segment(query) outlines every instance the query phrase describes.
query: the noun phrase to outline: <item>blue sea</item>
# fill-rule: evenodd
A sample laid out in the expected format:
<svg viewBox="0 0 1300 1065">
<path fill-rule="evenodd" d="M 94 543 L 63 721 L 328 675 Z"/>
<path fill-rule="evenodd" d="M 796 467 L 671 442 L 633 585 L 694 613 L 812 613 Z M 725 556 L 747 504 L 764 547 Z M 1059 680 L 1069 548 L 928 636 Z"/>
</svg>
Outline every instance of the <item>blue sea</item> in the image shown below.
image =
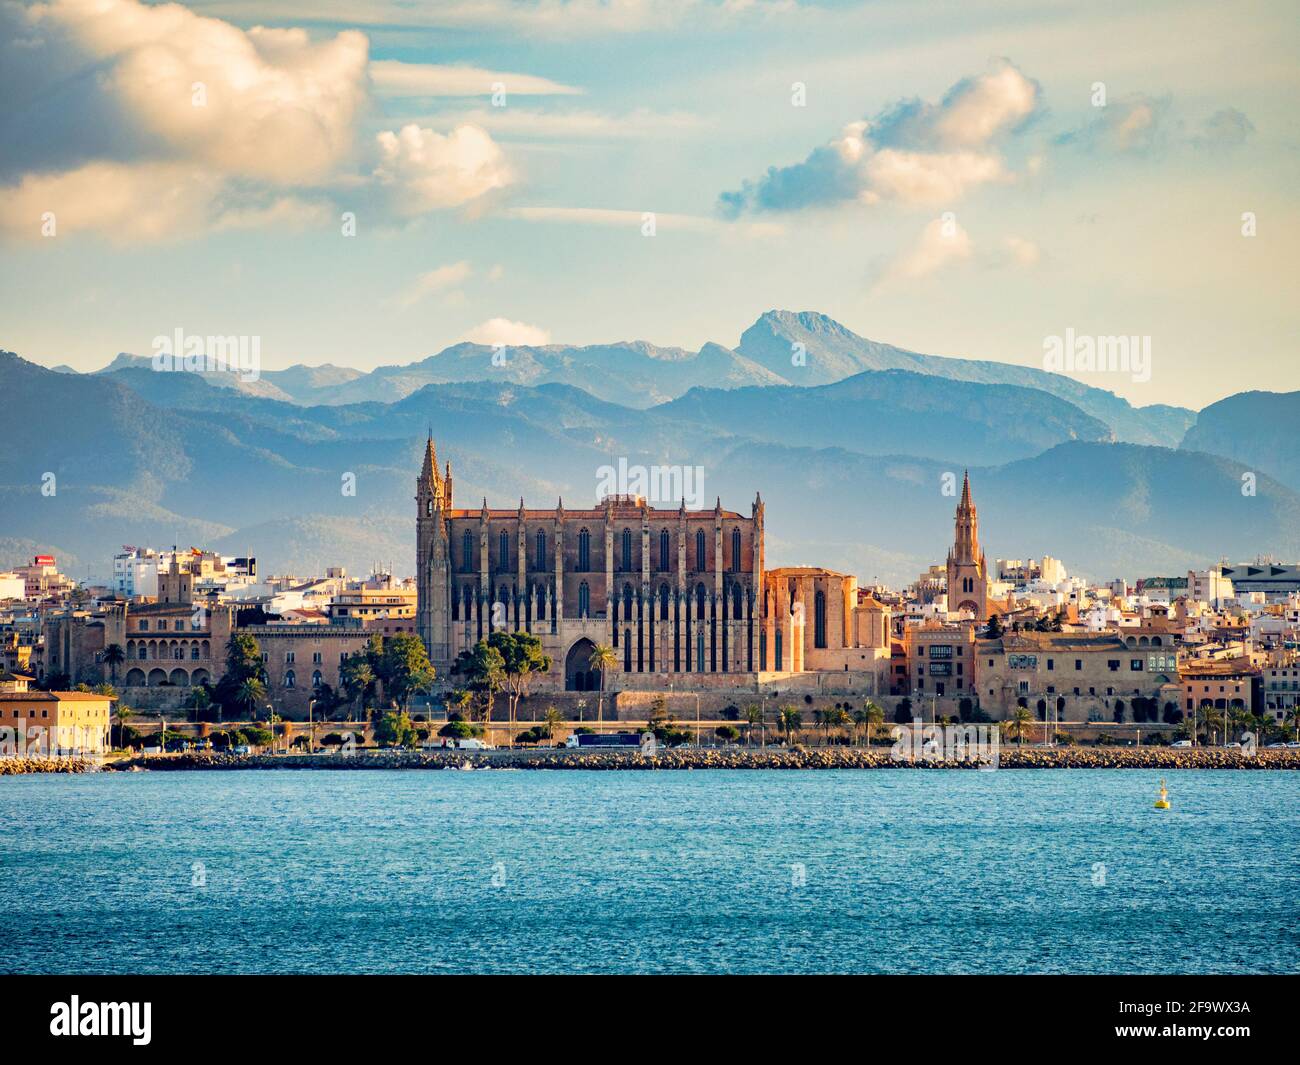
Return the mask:
<svg viewBox="0 0 1300 1065">
<path fill-rule="evenodd" d="M 758 973 L 1112 973 L 1295 972 L 1300 965 L 1297 906 L 1300 895 L 1300 772 L 1185 771 L 1166 774 L 1173 810 L 1152 809 L 1160 774 L 1141 771 L 490 771 L 300 771 L 167 772 L 0 778 L 0 971 L 15 973 Z"/>
</svg>

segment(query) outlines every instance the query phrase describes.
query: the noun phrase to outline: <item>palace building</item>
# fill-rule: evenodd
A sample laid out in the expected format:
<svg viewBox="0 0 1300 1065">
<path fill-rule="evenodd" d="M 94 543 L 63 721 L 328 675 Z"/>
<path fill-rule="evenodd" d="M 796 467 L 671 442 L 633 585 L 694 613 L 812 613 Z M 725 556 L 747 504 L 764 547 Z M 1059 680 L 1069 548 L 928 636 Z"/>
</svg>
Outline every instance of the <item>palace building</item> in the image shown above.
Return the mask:
<svg viewBox="0 0 1300 1065">
<path fill-rule="evenodd" d="M 583 691 L 599 686 L 599 675 L 590 666 L 591 653 L 599 644 L 613 649 L 617 663 L 606 683 L 609 688 L 695 690 L 775 686 L 874 694 L 888 691 L 889 621 L 887 608 L 859 591 L 856 578 L 815 567 L 764 569 L 764 504 L 757 494 L 748 515 L 722 508 L 720 499 L 710 511 L 652 507 L 640 496 L 609 495 L 592 508 L 566 509 L 562 500 L 550 509 L 502 508 L 456 509 L 450 462 L 440 471 L 434 442 L 430 436 L 417 482 L 417 628 L 440 678 L 447 682 L 455 658 L 497 628 L 537 635 L 555 665 L 540 687 Z"/>
</svg>

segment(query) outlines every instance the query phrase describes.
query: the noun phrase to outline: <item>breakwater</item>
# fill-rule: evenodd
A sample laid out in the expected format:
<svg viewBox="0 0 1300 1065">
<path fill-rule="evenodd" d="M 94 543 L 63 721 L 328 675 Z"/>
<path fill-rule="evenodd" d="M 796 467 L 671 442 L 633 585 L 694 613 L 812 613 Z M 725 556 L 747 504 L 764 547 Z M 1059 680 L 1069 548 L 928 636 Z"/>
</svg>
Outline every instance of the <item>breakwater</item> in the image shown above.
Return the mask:
<svg viewBox="0 0 1300 1065">
<path fill-rule="evenodd" d="M 79 773 L 92 771 L 98 768 L 98 764 L 90 760 L 79 758 L 14 758 L 0 758 L 0 776 L 45 773 Z"/>
<path fill-rule="evenodd" d="M 543 749 L 480 751 L 362 751 L 349 755 L 237 755 L 202 753 L 138 757 L 106 766 L 106 770 L 268 770 L 353 769 L 357 770 L 518 769 L 584 770 L 807 769 L 979 769 L 976 763 L 947 759 L 897 760 L 888 751 L 856 748 L 702 748 L 668 749 L 650 757 L 637 751 L 586 751 Z M 1264 750 L 1249 754 L 1240 750 L 1216 748 L 1067 748 L 1045 749 L 1009 747 L 998 751 L 998 769 L 1232 769 L 1253 770 L 1300 769 L 1300 750 Z"/>
</svg>

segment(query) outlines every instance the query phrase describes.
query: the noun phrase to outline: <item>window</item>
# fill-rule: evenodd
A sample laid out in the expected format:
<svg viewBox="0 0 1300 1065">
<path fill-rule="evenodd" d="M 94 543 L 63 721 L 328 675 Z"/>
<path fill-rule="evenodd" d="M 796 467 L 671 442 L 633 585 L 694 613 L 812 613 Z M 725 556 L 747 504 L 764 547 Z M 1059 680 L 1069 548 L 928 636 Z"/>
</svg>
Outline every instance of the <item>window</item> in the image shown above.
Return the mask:
<svg viewBox="0 0 1300 1065">
<path fill-rule="evenodd" d="M 473 534 L 469 531 L 465 531 L 463 535 L 462 562 L 462 570 L 465 572 L 473 572 Z"/>
<path fill-rule="evenodd" d="M 322 652 L 314 652 L 313 655 L 313 660 L 312 658 L 314 664 L 322 664 Z"/>
<path fill-rule="evenodd" d="M 738 572 L 742 569 L 742 540 L 739 528 L 733 528 L 732 533 L 732 570 Z"/>
<path fill-rule="evenodd" d="M 703 530 L 699 530 L 696 534 L 696 570 L 704 570 L 707 568 L 706 540 Z"/>
<path fill-rule="evenodd" d="M 544 531 L 538 529 L 535 539 L 535 568 L 539 570 L 546 570 L 546 535 Z"/>
<path fill-rule="evenodd" d="M 672 568 L 670 561 L 670 556 L 671 544 L 669 532 L 666 529 L 661 531 L 659 538 L 659 568 L 663 571 L 670 571 Z"/>
<path fill-rule="evenodd" d="M 149 624 L 148 620 L 142 619 L 139 623 L 139 631 L 145 632 L 149 631 Z"/>
<path fill-rule="evenodd" d="M 312 676 L 312 687 L 316 689 L 320 688 L 323 682 L 323 676 L 320 670 L 314 670 Z"/>
<path fill-rule="evenodd" d="M 1143 671 L 1143 661 L 1140 657 L 1135 659 L 1131 659 L 1130 664 L 1130 670 L 1136 672 Z"/>
<path fill-rule="evenodd" d="M 577 570 L 580 572 L 586 572 L 590 570 L 590 535 L 587 529 L 584 528 L 580 530 L 578 538 L 578 555 Z"/>
<path fill-rule="evenodd" d="M 1046 661 L 1046 667 L 1048 671 L 1054 671 L 1054 659 L 1048 658 Z"/>
<path fill-rule="evenodd" d="M 578 596 L 578 611 L 580 617 L 587 617 L 590 613 L 590 593 L 588 583 L 584 581 L 579 585 Z M 584 530 L 582 535 L 586 535 Z"/>
<path fill-rule="evenodd" d="M 286 664 L 291 664 L 295 662 L 295 651 L 287 651 L 285 654 L 285 660 Z"/>
<path fill-rule="evenodd" d="M 1113 672 L 1118 670 L 1120 666 L 1120 660 L 1108 660 L 1108 666 L 1109 670 Z"/>
<path fill-rule="evenodd" d="M 286 672 L 284 680 L 284 687 L 289 688 L 294 688 L 296 685 L 296 678 L 294 670 L 291 669 Z"/>
<path fill-rule="evenodd" d="M 498 568 L 502 571 L 508 571 L 509 567 L 509 537 L 507 532 L 502 530 L 499 535 Z"/>
<path fill-rule="evenodd" d="M 1075 662 L 1075 671 L 1081 671 L 1083 667 L 1083 663 L 1082 660 L 1076 659 Z"/>
<path fill-rule="evenodd" d="M 667 584 L 661 585 L 659 596 L 660 600 L 660 619 L 665 622 L 669 620 L 670 589 Z"/>
<path fill-rule="evenodd" d="M 826 620 L 826 598 L 823 591 L 817 590 L 814 597 L 814 647 L 819 648 L 827 648 Z"/>
<path fill-rule="evenodd" d="M 630 529 L 625 528 L 622 532 L 621 544 L 622 552 L 622 556 L 621 569 L 626 572 L 630 572 L 633 568 L 632 561 L 632 535 Z"/>
</svg>

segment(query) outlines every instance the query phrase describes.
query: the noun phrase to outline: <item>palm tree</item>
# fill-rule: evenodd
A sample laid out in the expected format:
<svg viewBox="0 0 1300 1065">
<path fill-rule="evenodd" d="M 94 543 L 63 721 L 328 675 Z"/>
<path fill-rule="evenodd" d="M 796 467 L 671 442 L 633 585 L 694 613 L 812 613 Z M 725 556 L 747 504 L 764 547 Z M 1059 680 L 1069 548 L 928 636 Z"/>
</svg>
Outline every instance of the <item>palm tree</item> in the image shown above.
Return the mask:
<svg viewBox="0 0 1300 1065">
<path fill-rule="evenodd" d="M 802 727 L 802 715 L 794 706 L 786 706 L 779 709 L 778 721 L 785 734 L 787 746 L 789 746 L 793 733 Z"/>
<path fill-rule="evenodd" d="M 113 711 L 113 715 L 118 725 L 119 731 L 119 741 L 118 745 L 119 749 L 123 746 L 124 738 L 124 728 L 128 719 L 134 715 L 134 709 L 123 703 L 119 703 Z"/>
<path fill-rule="evenodd" d="M 1291 725 L 1293 736 L 1293 740 L 1300 740 L 1300 703 L 1297 704 L 1286 711 L 1284 720 Z"/>
<path fill-rule="evenodd" d="M 253 711 L 262 704 L 266 697 L 265 687 L 260 680 L 254 677 L 249 677 L 242 682 L 236 692 L 234 701 L 251 719 Z"/>
<path fill-rule="evenodd" d="M 752 747 L 752 731 L 755 726 L 763 727 L 763 712 L 761 706 L 754 704 L 750 704 L 745 711 L 745 717 L 747 724 L 747 744 Z"/>
<path fill-rule="evenodd" d="M 874 726 L 882 725 L 885 720 L 885 714 L 883 709 L 873 701 L 868 700 L 860 713 L 862 720 L 858 723 L 866 725 L 867 739 L 867 748 L 871 747 L 871 733 Z M 856 720 L 859 715 L 854 715 Z"/>
<path fill-rule="evenodd" d="M 1033 722 L 1033 714 L 1025 707 L 1017 707 L 1012 717 L 1007 723 L 1007 731 L 1009 736 L 1013 736 L 1017 739 L 1018 745 L 1023 746 L 1023 738 L 1028 725 Z"/>
<path fill-rule="evenodd" d="M 829 742 L 829 730 L 832 728 L 839 728 L 850 722 L 850 717 L 847 711 L 841 706 L 836 706 L 827 712 L 826 724 L 827 726 L 827 742 Z"/>
<path fill-rule="evenodd" d="M 104 649 L 104 661 L 109 665 L 111 682 L 114 686 L 117 682 L 117 667 L 125 661 L 125 651 L 119 643 L 111 643 Z"/>
<path fill-rule="evenodd" d="M 606 672 L 617 664 L 617 657 L 612 648 L 606 645 L 595 645 L 589 657 L 589 668 L 600 670 L 601 684 L 598 696 L 598 724 L 603 723 L 603 697 L 605 690 Z"/>
<path fill-rule="evenodd" d="M 197 721 L 201 713 L 208 708 L 211 703 L 211 698 L 207 690 L 201 686 L 193 687 L 186 701 L 194 713 L 194 720 Z"/>
<path fill-rule="evenodd" d="M 815 726 L 826 730 L 826 738 L 828 741 L 828 736 L 830 711 L 819 709 L 814 709 L 813 714 Z"/>
<path fill-rule="evenodd" d="M 562 712 L 553 706 L 547 708 L 544 716 L 547 738 L 555 739 L 555 732 L 562 724 L 564 720 L 564 716 Z"/>
</svg>

